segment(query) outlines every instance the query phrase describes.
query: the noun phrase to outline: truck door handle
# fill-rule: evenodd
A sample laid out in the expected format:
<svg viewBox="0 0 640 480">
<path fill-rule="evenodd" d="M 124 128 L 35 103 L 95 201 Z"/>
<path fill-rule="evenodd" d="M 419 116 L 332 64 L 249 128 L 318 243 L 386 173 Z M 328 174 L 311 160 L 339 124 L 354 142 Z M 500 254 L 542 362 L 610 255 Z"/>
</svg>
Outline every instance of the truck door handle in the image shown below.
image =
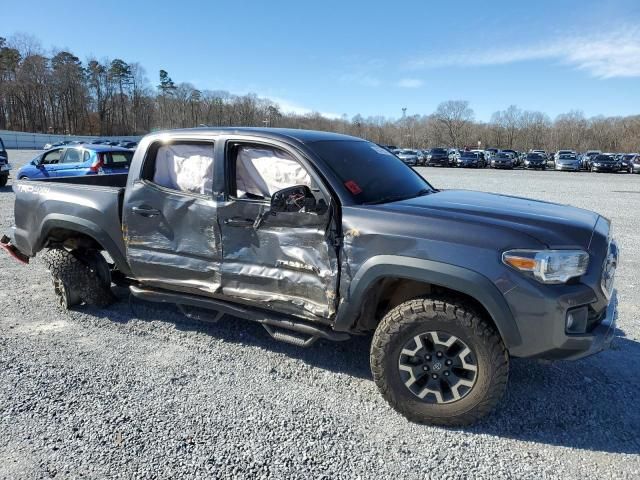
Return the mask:
<svg viewBox="0 0 640 480">
<path fill-rule="evenodd" d="M 139 215 L 146 217 L 154 217 L 160 215 L 160 211 L 156 209 L 148 207 L 132 207 L 132 212 Z"/>
<path fill-rule="evenodd" d="M 240 217 L 231 217 L 233 218 L 228 218 L 223 221 L 224 224 L 228 226 L 237 227 L 246 227 L 253 226 L 254 224 L 254 220 L 242 218 Z"/>
</svg>

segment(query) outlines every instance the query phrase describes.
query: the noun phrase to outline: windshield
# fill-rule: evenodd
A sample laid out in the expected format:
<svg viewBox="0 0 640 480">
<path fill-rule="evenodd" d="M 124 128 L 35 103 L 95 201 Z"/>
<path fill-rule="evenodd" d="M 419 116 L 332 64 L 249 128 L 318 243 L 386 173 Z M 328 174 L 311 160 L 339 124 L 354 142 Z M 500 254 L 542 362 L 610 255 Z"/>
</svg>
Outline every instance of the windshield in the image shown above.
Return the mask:
<svg viewBox="0 0 640 480">
<path fill-rule="evenodd" d="M 543 158 L 538 154 L 534 154 L 536 153 L 527 155 L 527 159 L 531 160 L 535 160 Z"/>
<path fill-rule="evenodd" d="M 356 204 L 381 203 L 414 197 L 423 194 L 432 192 L 433 188 L 411 168 L 406 165 L 396 157 L 373 143 L 355 140 L 339 141 L 332 140 L 309 143 L 309 147 L 319 156 L 323 159 L 344 185 Z"/>
<path fill-rule="evenodd" d="M 499 153 L 498 155 L 497 153 L 497 158 L 501 158 L 504 159 L 510 158 L 510 155 L 505 153 Z"/>
<path fill-rule="evenodd" d="M 445 149 L 439 148 L 435 148 L 431 150 L 432 155 L 433 154 L 447 154 L 447 152 Z"/>
<path fill-rule="evenodd" d="M 475 159 L 477 157 L 475 153 L 471 152 L 464 152 L 461 154 L 461 158 L 471 158 Z"/>
<path fill-rule="evenodd" d="M 595 159 L 596 162 L 611 162 L 615 160 L 609 156 L 605 155 L 598 155 Z"/>
<path fill-rule="evenodd" d="M 415 155 L 417 152 L 413 150 L 406 149 L 401 152 L 403 154 L 411 155 Z"/>
</svg>

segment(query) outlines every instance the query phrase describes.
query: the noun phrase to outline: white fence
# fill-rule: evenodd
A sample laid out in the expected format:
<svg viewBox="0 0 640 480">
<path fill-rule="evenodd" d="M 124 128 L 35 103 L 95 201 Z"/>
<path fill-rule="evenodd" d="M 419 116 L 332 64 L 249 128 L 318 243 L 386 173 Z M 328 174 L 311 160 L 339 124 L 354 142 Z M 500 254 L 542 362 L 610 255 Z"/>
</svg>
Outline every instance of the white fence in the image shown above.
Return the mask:
<svg viewBox="0 0 640 480">
<path fill-rule="evenodd" d="M 7 149 L 42 149 L 45 144 L 58 142 L 67 140 L 74 141 L 74 140 L 87 142 L 95 139 L 102 138 L 118 141 L 125 140 L 139 141 L 140 136 L 110 136 L 106 137 L 92 136 L 55 135 L 34 133 L 0 130 L 0 137 Z"/>
</svg>

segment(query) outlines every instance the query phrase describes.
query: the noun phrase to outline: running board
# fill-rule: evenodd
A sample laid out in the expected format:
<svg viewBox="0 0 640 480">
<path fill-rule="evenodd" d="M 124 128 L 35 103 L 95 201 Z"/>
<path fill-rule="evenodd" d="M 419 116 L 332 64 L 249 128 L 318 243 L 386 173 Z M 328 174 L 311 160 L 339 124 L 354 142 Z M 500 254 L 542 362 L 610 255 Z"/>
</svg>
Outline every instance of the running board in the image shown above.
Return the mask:
<svg viewBox="0 0 640 480">
<path fill-rule="evenodd" d="M 174 292 L 157 289 L 143 288 L 131 284 L 129 288 L 132 295 L 139 299 L 153 302 L 168 303 L 180 305 L 187 305 L 216 311 L 222 314 L 227 314 L 260 323 L 274 339 L 298 346 L 305 347 L 312 345 L 318 338 L 334 341 L 344 341 L 350 338 L 350 334 L 337 332 L 291 317 L 280 316 L 261 310 L 242 306 L 221 300 Z M 289 333 L 294 332 L 300 335 Z"/>
</svg>

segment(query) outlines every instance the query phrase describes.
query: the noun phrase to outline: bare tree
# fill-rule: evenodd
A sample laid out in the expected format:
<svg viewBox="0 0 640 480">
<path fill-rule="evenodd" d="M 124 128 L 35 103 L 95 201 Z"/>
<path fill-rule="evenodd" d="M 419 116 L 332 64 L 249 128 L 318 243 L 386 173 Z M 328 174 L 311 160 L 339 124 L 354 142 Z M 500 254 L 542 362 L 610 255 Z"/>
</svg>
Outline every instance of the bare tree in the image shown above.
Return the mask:
<svg viewBox="0 0 640 480">
<path fill-rule="evenodd" d="M 444 127 L 451 145 L 456 146 L 460 146 L 465 130 L 473 120 L 474 116 L 474 112 L 469 106 L 469 102 L 462 100 L 450 100 L 439 104 L 435 113 L 435 117 L 440 124 Z"/>
</svg>

